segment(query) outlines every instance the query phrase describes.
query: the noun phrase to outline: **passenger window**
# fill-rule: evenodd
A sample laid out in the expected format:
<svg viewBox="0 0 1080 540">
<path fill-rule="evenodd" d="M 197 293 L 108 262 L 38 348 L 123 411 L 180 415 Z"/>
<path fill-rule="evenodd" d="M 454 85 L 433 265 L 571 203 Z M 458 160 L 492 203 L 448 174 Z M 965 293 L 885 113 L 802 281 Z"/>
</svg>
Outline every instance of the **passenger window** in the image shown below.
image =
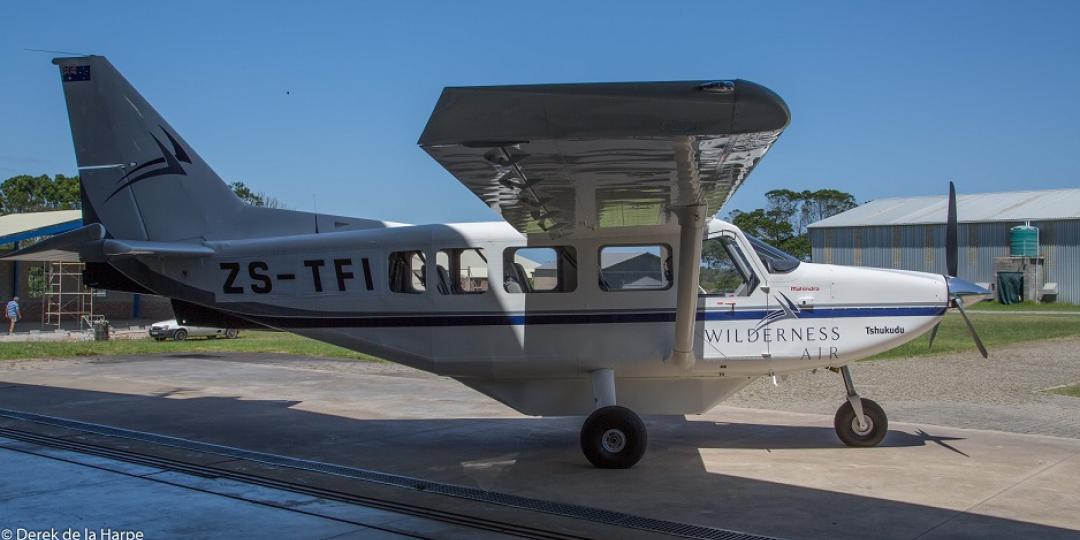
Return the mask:
<svg viewBox="0 0 1080 540">
<path fill-rule="evenodd" d="M 723 235 L 704 240 L 702 252 L 699 281 L 701 294 L 728 296 L 749 296 L 756 288 L 759 281 L 747 259 L 732 236 Z"/>
<path fill-rule="evenodd" d="M 672 282 L 670 248 L 662 245 L 634 245 L 630 246 L 605 246 L 600 249 L 600 266 L 599 287 L 605 291 L 642 290 L 655 290 L 668 288 Z"/>
<path fill-rule="evenodd" d="M 504 253 L 504 290 L 511 293 L 556 292 L 570 292 L 576 289 L 576 277 L 577 267 L 575 250 L 571 247 L 546 247 L 542 248 L 509 248 Z"/>
<path fill-rule="evenodd" d="M 391 292 L 413 294 L 419 294 L 425 292 L 425 257 L 421 251 L 403 251 L 399 252 L 392 252 L 389 256 L 389 284 Z"/>
<path fill-rule="evenodd" d="M 437 289 L 442 294 L 476 294 L 485 292 L 488 288 L 488 264 L 483 249 L 478 248 L 443 249 L 436 253 Z"/>
</svg>

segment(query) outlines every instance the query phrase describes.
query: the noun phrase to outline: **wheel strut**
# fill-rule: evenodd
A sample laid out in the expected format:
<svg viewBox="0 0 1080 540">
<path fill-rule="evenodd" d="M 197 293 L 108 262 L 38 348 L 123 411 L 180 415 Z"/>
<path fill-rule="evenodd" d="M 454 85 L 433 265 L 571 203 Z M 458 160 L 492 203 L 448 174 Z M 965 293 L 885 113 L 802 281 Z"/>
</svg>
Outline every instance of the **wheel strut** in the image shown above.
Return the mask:
<svg viewBox="0 0 1080 540">
<path fill-rule="evenodd" d="M 850 372 L 849 367 L 845 365 L 840 368 L 840 372 L 842 376 L 846 391 L 848 401 L 851 405 L 854 411 L 858 426 L 860 430 L 865 430 L 868 428 L 863 409 L 861 397 L 856 392 Z"/>
<path fill-rule="evenodd" d="M 614 375 L 613 370 L 609 368 L 604 368 L 590 372 L 593 393 L 594 395 L 594 409 L 598 409 L 603 407 L 616 405 L 616 393 Z"/>
</svg>

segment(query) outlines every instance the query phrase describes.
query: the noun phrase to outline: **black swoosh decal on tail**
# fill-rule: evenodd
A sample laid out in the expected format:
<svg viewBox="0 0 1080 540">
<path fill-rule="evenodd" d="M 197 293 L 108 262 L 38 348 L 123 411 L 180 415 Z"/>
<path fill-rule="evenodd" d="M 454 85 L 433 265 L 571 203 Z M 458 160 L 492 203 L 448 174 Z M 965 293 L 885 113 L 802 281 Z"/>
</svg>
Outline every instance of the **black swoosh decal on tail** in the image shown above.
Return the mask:
<svg viewBox="0 0 1080 540">
<path fill-rule="evenodd" d="M 180 164 L 177 157 L 167 150 L 158 138 L 151 133 L 150 135 L 159 148 L 162 154 L 162 158 L 168 166 L 161 168 L 149 171 L 127 181 L 122 184 L 113 191 L 106 199 L 106 202 L 125 188 L 129 187 L 143 180 L 155 177 L 173 174 L 182 175 L 186 175 L 186 172 Z M 143 164 L 140 168 L 160 160 L 155 159 Z"/>
<path fill-rule="evenodd" d="M 167 137 L 172 145 L 174 150 L 174 155 L 179 161 L 191 164 L 191 160 L 189 156 L 173 135 L 167 130 L 163 126 L 159 126 Z"/>
<path fill-rule="evenodd" d="M 164 158 L 156 158 L 146 162 L 136 167 L 123 176 L 118 182 L 122 182 L 125 180 L 131 175 L 145 168 L 154 165 L 167 163 Z"/>
</svg>

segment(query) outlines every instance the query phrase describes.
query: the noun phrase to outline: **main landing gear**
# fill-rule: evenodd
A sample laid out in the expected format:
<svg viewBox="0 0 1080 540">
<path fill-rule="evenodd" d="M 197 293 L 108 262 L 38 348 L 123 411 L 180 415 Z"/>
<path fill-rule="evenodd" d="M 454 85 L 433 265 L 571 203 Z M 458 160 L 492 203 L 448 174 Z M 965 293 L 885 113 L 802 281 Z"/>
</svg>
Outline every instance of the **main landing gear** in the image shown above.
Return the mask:
<svg viewBox="0 0 1080 540">
<path fill-rule="evenodd" d="M 619 469 L 633 467 L 644 455 L 647 445 L 647 433 L 645 425 L 638 415 L 626 408 L 615 405 L 615 388 L 613 371 L 609 369 L 601 369 L 591 373 L 596 409 L 585 421 L 581 429 L 580 440 L 583 453 L 590 462 L 598 468 Z"/>
<path fill-rule="evenodd" d="M 849 368 L 845 366 L 838 369 L 843 378 L 847 394 L 847 401 L 837 410 L 834 420 L 834 427 L 839 438 L 845 445 L 855 447 L 872 447 L 878 445 L 885 436 L 888 430 L 888 422 L 886 414 L 880 406 L 872 400 L 861 398 L 857 393 L 854 387 Z"/>
</svg>

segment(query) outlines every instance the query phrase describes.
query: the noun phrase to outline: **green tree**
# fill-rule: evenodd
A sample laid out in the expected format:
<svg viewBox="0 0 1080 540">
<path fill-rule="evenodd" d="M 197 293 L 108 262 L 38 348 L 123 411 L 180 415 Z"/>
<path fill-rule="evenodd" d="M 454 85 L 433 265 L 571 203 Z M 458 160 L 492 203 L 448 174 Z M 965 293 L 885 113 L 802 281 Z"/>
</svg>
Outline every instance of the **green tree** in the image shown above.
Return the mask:
<svg viewBox="0 0 1080 540">
<path fill-rule="evenodd" d="M 272 208 L 284 208 L 279 200 L 262 192 L 256 192 L 251 189 L 242 182 L 237 181 L 228 185 L 236 195 L 244 202 L 253 206 Z"/>
<path fill-rule="evenodd" d="M 805 191 L 801 194 L 802 202 L 800 209 L 800 220 L 803 224 L 800 234 L 804 234 L 806 225 L 822 220 L 853 208 L 857 206 L 857 202 L 854 196 L 848 193 L 833 189 L 823 189 L 813 192 Z"/>
<path fill-rule="evenodd" d="M 733 210 L 728 219 L 746 233 L 757 237 L 803 260 L 809 260 L 811 249 L 807 229 L 807 225 L 858 206 L 855 197 L 848 193 L 833 189 L 800 192 L 784 189 L 779 189 L 766 192 L 767 208 L 759 208 L 748 212 Z"/>
<path fill-rule="evenodd" d="M 760 238 L 770 243 L 780 243 L 796 235 L 787 215 L 779 211 L 759 208 L 749 212 L 744 212 L 736 210 L 731 213 L 731 221 L 746 233 Z"/>
<path fill-rule="evenodd" d="M 81 203 L 78 176 L 66 176 L 58 173 L 54 178 L 47 175 L 34 176 L 20 175 L 9 178 L 0 184 L 0 213 L 4 214 L 56 210 L 78 209 Z"/>
<path fill-rule="evenodd" d="M 34 266 L 29 269 L 27 279 L 29 294 L 30 298 L 40 298 L 46 293 L 46 281 L 44 275 L 44 268 L 40 266 Z"/>
</svg>

